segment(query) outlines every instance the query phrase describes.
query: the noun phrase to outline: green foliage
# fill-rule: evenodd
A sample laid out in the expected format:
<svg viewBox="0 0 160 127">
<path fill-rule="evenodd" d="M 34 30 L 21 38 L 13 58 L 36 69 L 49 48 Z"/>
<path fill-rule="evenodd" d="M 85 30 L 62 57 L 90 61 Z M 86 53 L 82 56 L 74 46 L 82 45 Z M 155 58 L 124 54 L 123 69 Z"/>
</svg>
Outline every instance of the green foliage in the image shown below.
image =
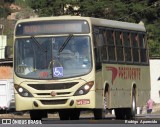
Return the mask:
<svg viewBox="0 0 160 127">
<path fill-rule="evenodd" d="M 156 55 L 160 55 L 160 27 L 160 0 L 36 0 L 38 1 L 32 0 L 28 0 L 28 2 L 29 6 L 35 10 L 39 15 L 40 16 L 49 16 L 66 15 L 70 14 L 71 15 L 78 15 L 94 17 L 99 17 L 103 18 L 116 20 L 123 21 L 139 23 L 141 21 L 143 21 L 145 25 L 148 32 L 148 38 L 150 53 L 151 56 Z M 74 9 L 75 5 L 79 7 L 78 11 Z M 65 12 L 63 8 L 67 8 Z M 68 8 L 65 7 L 68 5 Z"/>
<path fill-rule="evenodd" d="M 27 5 L 33 9 L 39 16 L 49 16 L 70 15 L 77 15 L 97 17 L 108 19 L 123 21 L 130 22 L 138 23 L 141 21 L 143 21 L 145 25 L 147 30 L 149 46 L 150 56 L 155 56 L 159 55 L 160 57 L 160 0 L 4 0 L 5 2 L 10 3 L 14 2 L 19 5 L 22 6 L 27 6 Z M 6 17 L 9 12 L 10 14 L 10 10 L 5 9 L 5 12 L 2 5 L 0 3 L 0 17 Z M 76 10 L 75 11 L 74 7 L 78 7 L 80 9 Z"/>
<path fill-rule="evenodd" d="M 14 3 L 19 6 L 23 7 L 27 5 L 27 0 L 14 0 Z"/>
</svg>

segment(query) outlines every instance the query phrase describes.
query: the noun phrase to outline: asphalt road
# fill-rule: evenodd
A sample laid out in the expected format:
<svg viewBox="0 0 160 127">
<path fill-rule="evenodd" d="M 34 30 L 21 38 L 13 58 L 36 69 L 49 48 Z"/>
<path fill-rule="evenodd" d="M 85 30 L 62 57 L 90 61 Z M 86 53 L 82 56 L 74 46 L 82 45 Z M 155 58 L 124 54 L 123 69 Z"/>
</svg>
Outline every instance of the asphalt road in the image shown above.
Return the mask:
<svg viewBox="0 0 160 127">
<path fill-rule="evenodd" d="M 16 127 L 51 127 L 51 126 L 54 127 L 90 127 L 136 127 L 134 126 L 143 127 L 160 127 L 160 114 L 151 114 L 151 115 L 144 116 L 146 115 L 140 115 L 136 116 L 136 118 L 132 120 L 115 120 L 115 118 L 114 116 L 106 117 L 105 119 L 101 120 L 95 120 L 91 117 L 84 118 L 80 118 L 80 120 L 75 120 L 61 121 L 57 118 L 46 118 L 41 121 L 31 121 L 28 119 L 0 119 L 1 122 L 0 127 L 2 126 L 5 127 L 11 127 L 9 126 Z M 12 123 L 10 124 L 6 123 L 8 122 Z M 3 121 L 3 125 L 2 123 Z"/>
</svg>

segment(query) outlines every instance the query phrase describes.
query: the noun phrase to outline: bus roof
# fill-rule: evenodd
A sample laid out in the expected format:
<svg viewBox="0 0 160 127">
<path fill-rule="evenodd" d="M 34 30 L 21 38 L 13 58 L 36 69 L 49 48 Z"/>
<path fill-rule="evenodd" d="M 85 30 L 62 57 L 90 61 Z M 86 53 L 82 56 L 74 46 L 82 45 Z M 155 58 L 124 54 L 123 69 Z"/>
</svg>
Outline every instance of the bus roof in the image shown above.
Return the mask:
<svg viewBox="0 0 160 127">
<path fill-rule="evenodd" d="M 139 31 L 146 32 L 146 30 L 143 24 L 138 24 L 134 23 L 124 22 L 120 21 L 112 20 L 97 18 L 89 17 L 73 16 L 68 16 L 68 15 L 66 16 L 60 16 L 46 17 L 42 17 L 27 19 L 23 19 L 18 21 L 17 24 L 21 22 L 26 22 L 39 21 L 60 20 L 86 20 L 90 22 L 91 22 L 92 25 L 106 27 L 120 29 L 131 30 L 135 31 Z"/>
</svg>

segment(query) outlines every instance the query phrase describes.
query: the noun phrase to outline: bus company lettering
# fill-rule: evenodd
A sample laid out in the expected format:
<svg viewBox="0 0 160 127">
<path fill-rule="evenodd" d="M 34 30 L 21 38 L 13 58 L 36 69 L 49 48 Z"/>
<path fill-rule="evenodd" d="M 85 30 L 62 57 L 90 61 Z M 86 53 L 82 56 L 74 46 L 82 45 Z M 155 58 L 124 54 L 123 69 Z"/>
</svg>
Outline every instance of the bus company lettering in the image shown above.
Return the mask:
<svg viewBox="0 0 160 127">
<path fill-rule="evenodd" d="M 140 71 L 141 73 L 140 68 L 136 68 L 126 67 L 118 67 L 118 70 L 119 74 L 118 72 L 119 78 L 120 78 L 132 80 L 140 80 Z"/>
<path fill-rule="evenodd" d="M 141 74 L 141 69 L 140 68 L 126 67 L 115 67 L 107 66 L 106 69 L 108 71 L 112 71 L 112 85 L 114 81 L 117 77 L 117 76 L 122 79 L 129 80 L 140 80 Z"/>
</svg>

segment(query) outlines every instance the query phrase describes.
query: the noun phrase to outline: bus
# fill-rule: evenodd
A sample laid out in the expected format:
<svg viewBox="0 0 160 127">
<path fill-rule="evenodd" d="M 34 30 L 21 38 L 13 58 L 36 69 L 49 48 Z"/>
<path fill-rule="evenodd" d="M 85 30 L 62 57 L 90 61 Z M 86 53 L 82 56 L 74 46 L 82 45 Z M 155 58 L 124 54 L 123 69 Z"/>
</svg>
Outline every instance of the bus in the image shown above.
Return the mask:
<svg viewBox="0 0 160 127">
<path fill-rule="evenodd" d="M 25 19 L 17 21 L 14 33 L 14 79 L 15 97 L 16 101 L 15 103 L 17 111 L 29 111 L 31 119 L 41 119 L 47 116 L 49 112 L 58 112 L 61 120 L 72 120 L 79 119 L 81 111 L 86 110 L 93 111 L 94 117 L 96 119 L 101 119 L 105 117 L 105 111 L 114 109 L 116 118 L 119 119 L 129 119 L 134 117 L 136 113 L 136 107 L 144 106 L 150 95 L 150 75 L 146 31 L 144 25 L 110 20 L 90 17 L 74 16 L 56 16 L 54 17 L 42 17 L 31 19 Z"/>
</svg>

